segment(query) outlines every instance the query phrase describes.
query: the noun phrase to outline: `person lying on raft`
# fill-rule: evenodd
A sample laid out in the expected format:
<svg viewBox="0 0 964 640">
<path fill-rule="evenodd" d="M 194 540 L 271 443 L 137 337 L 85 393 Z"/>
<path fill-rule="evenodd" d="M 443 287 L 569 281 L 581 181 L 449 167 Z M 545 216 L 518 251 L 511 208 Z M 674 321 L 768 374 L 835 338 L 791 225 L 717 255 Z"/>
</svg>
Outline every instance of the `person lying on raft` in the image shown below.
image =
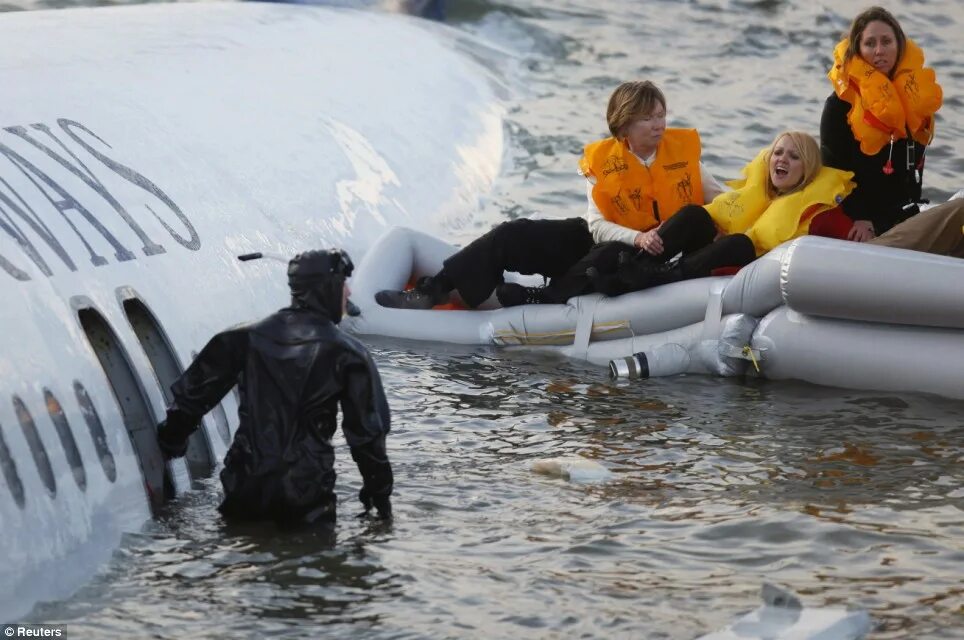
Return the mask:
<svg viewBox="0 0 964 640">
<path fill-rule="evenodd" d="M 596 290 L 607 295 L 615 295 L 681 280 L 709 276 L 717 268 L 743 266 L 782 243 L 805 234 L 837 229 L 841 225 L 832 220 L 844 216 L 837 205 L 853 190 L 852 173 L 822 166 L 818 142 L 811 136 L 799 131 L 786 131 L 777 135 L 770 147 L 764 149 L 743 170 L 745 178 L 729 183 L 735 190 L 719 195 L 706 207 L 687 205 L 658 230 L 664 245 L 669 250 L 691 241 L 694 230 L 718 229 L 717 238 L 698 249 L 682 256 L 677 262 L 667 263 L 665 259 L 673 257 L 642 250 L 634 254 L 622 252 L 613 271 L 589 270 Z"/>
<path fill-rule="evenodd" d="M 527 303 L 560 303 L 592 289 L 585 270 L 595 262 L 594 242 L 615 241 L 624 249 L 662 246 L 656 229 L 685 204 L 707 202 L 724 190 L 701 164 L 701 142 L 697 130 L 666 128 L 666 100 L 659 88 L 647 80 L 620 84 L 611 95 L 607 109 L 607 123 L 612 136 L 587 145 L 580 166 L 589 183 L 589 204 L 587 217 L 556 220 L 520 219 L 500 224 L 447 259 L 439 273 L 420 279 L 411 291 L 382 290 L 374 297 L 381 306 L 410 309 L 426 309 L 447 302 L 451 291 L 456 288 L 468 307 L 480 306 L 494 291 L 503 307 Z M 542 275 L 550 279 L 548 287 L 527 287 L 503 281 L 504 271 Z"/>
<path fill-rule="evenodd" d="M 834 91 L 826 100 L 820 127 L 823 162 L 829 166 L 854 172 L 857 186 L 842 204 L 849 239 L 881 245 L 964 257 L 964 200 L 953 200 L 918 213 L 921 200 L 925 150 L 935 134 L 935 115 L 942 104 L 942 90 L 932 69 L 923 67 L 924 53 L 905 33 L 894 16 L 882 7 L 871 7 L 856 16 L 847 35 L 833 49 L 834 64 L 828 74 Z"/>
</svg>

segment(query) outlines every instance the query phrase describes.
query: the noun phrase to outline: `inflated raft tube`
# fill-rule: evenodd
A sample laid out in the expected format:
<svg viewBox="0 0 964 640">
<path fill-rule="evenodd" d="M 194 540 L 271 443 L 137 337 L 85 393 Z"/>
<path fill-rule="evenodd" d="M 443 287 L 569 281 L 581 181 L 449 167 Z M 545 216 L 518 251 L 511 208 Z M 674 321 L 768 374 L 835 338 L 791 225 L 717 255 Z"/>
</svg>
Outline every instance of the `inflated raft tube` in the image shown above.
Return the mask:
<svg viewBox="0 0 964 640">
<path fill-rule="evenodd" d="M 688 373 L 703 373 L 729 376 L 742 375 L 749 364 L 744 354 L 759 320 L 746 314 L 732 314 L 715 321 L 705 321 L 663 333 L 593 344 L 585 349 L 585 355 L 581 357 L 576 344 L 558 350 L 567 357 L 587 360 L 594 364 L 608 366 L 613 377 L 643 378 Z"/>
<path fill-rule="evenodd" d="M 751 346 L 758 358 L 762 375 L 769 379 L 794 379 L 843 388 L 932 393 L 946 397 L 964 399 L 964 331 L 957 329 L 862 322 L 805 315 L 782 306 L 762 319 L 752 337 Z"/>
<path fill-rule="evenodd" d="M 825 317 L 860 321 L 936 327 L 964 328 L 964 263 L 961 259 L 912 251 L 816 237 L 803 237 L 790 243 L 783 257 L 781 279 L 781 296 L 788 307 L 801 313 Z"/>
<path fill-rule="evenodd" d="M 589 348 L 589 360 L 600 365 L 607 355 L 612 376 L 635 378 L 698 372 L 734 376 L 750 370 L 770 379 L 797 379 L 844 388 L 927 392 L 964 399 L 964 260 L 918 252 L 811 237 L 794 240 L 740 272 L 721 295 L 724 300 L 735 296 L 734 287 L 752 290 L 748 299 L 764 300 L 773 295 L 772 258 L 779 258 L 779 303 L 757 324 L 754 314 L 720 316 L 713 312 L 712 294 L 704 321 L 687 329 L 634 338 Z M 565 355 L 576 356 L 570 348 Z"/>
<path fill-rule="evenodd" d="M 360 264 L 352 281 L 352 299 L 362 312 L 359 317 L 346 319 L 346 325 L 355 333 L 465 344 L 528 345 L 572 345 L 580 327 L 591 321 L 589 338 L 592 342 L 663 332 L 703 320 L 711 289 L 731 278 L 704 278 L 611 298 L 596 294 L 576 297 L 564 304 L 550 305 L 524 305 L 504 309 L 492 298 L 475 310 L 406 310 L 381 307 L 374 300 L 375 292 L 384 289 L 402 289 L 420 276 L 437 274 L 446 258 L 457 251 L 456 247 L 429 235 L 399 226 L 389 231 L 370 250 Z M 543 279 L 506 273 L 506 280 L 535 284 L 541 283 Z M 745 296 L 733 296 L 741 305 L 753 297 L 747 292 Z M 457 294 L 453 294 L 453 301 L 459 302 Z"/>
<path fill-rule="evenodd" d="M 722 314 L 745 314 L 761 317 L 783 303 L 780 278 L 786 246 L 778 247 L 732 277 L 696 279 L 611 298 L 595 295 L 575 297 L 563 305 L 525 305 L 508 309 L 501 309 L 493 296 L 476 310 L 401 310 L 381 307 L 373 300 L 376 292 L 383 289 L 402 289 L 420 277 L 437 273 L 444 263 L 458 248 L 433 236 L 403 227 L 395 227 L 381 237 L 361 262 L 352 281 L 352 299 L 363 313 L 360 317 L 347 320 L 346 325 L 355 333 L 466 344 L 527 345 L 568 345 L 574 343 L 577 326 L 589 315 L 592 320 L 591 341 L 599 341 L 655 334 L 703 321 L 713 291 L 721 292 Z M 542 278 L 509 273 L 505 280 L 540 285 Z M 451 298 L 456 305 L 461 302 L 456 292 Z"/>
<path fill-rule="evenodd" d="M 776 248 L 730 278 L 702 278 L 610 298 L 595 294 L 576 297 L 561 305 L 525 305 L 501 310 L 492 299 L 480 310 L 403 310 L 382 308 L 373 301 L 379 289 L 400 289 L 417 277 L 436 273 L 456 247 L 422 233 L 398 227 L 383 237 L 366 256 L 355 277 L 353 298 L 362 310 L 362 316 L 345 321 L 357 333 L 467 344 L 490 344 L 541 349 L 608 367 L 614 375 L 634 378 L 699 372 L 729 376 L 752 372 L 768 378 L 792 378 L 843 387 L 895 391 L 922 391 L 964 398 L 964 261 L 954 258 L 814 237 L 803 237 Z"/>
<path fill-rule="evenodd" d="M 959 329 L 863 322 L 806 315 L 781 305 L 761 320 L 742 314 L 724 317 L 716 326 L 719 330 L 716 335 L 706 329 L 708 322 L 660 334 L 591 345 L 587 359 L 595 364 L 608 366 L 612 377 L 641 378 L 697 373 L 731 376 L 746 374 L 773 379 L 793 379 L 843 388 L 932 393 L 946 397 L 964 399 L 964 332 Z M 563 355 L 575 357 L 571 347 L 559 350 Z"/>
</svg>

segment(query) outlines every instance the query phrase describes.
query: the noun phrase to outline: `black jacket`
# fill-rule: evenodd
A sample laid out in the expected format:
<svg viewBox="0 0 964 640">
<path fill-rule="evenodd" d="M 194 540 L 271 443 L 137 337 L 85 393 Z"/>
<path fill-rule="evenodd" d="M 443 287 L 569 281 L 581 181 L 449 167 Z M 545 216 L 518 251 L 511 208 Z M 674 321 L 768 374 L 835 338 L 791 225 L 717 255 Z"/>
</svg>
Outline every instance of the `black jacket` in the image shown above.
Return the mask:
<svg viewBox="0 0 964 640">
<path fill-rule="evenodd" d="M 363 345 L 339 329 L 324 313 L 308 308 L 285 308 L 256 324 L 224 331 L 211 339 L 185 373 L 172 386 L 174 400 L 168 411 L 168 428 L 178 431 L 178 423 L 194 425 L 237 383 L 240 391 L 239 425 L 220 476 L 226 494 L 220 508 L 225 517 L 287 521 L 334 517 L 334 452 L 331 440 L 335 432 L 338 406 L 342 407 L 342 430 L 363 478 L 363 493 L 377 505 L 387 505 L 393 484 L 392 470 L 385 449 L 385 437 L 390 429 L 390 413 L 377 369 Z"/>
<path fill-rule="evenodd" d="M 894 141 L 892 155 L 889 143 L 885 144 L 882 150 L 873 156 L 864 155 L 846 119 L 852 105 L 832 93 L 826 101 L 821 120 L 820 133 L 822 158 L 824 165 L 853 172 L 857 186 L 842 203 L 843 210 L 852 220 L 870 220 L 874 225 L 876 234 L 880 235 L 917 212 L 916 207 L 903 208 L 907 205 L 920 202 L 923 167 L 922 161 L 925 147 L 907 138 Z M 914 170 L 907 167 L 907 153 L 908 141 L 913 145 L 914 166 L 920 165 L 920 173 L 915 175 Z M 886 175 L 883 170 L 890 154 L 893 172 Z"/>
</svg>

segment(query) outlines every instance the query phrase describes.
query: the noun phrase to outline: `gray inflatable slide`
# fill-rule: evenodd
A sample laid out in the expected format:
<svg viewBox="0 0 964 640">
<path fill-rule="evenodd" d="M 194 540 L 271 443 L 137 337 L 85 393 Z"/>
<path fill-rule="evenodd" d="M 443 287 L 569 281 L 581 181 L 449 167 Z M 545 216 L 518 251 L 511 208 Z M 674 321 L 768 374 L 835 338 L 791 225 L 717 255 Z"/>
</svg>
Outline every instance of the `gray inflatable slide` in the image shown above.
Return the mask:
<svg viewBox="0 0 964 640">
<path fill-rule="evenodd" d="M 647 377 L 699 372 L 724 376 L 756 375 L 771 379 L 796 379 L 836 387 L 897 392 L 924 392 L 964 400 L 964 260 L 912 251 L 806 236 L 780 246 L 731 277 L 705 278 L 667 285 L 612 298 L 594 294 L 574 298 L 562 305 L 528 305 L 501 309 L 493 299 L 477 310 L 405 310 L 382 308 L 373 301 L 376 290 L 402 287 L 419 276 L 435 274 L 456 248 L 436 238 L 409 229 L 395 228 L 382 237 L 361 263 L 353 283 L 353 297 L 363 315 L 349 320 L 348 327 L 357 333 L 466 344 L 485 344 L 550 351 L 603 366 L 616 376 Z M 506 279 L 527 281 L 514 273 Z"/>
</svg>

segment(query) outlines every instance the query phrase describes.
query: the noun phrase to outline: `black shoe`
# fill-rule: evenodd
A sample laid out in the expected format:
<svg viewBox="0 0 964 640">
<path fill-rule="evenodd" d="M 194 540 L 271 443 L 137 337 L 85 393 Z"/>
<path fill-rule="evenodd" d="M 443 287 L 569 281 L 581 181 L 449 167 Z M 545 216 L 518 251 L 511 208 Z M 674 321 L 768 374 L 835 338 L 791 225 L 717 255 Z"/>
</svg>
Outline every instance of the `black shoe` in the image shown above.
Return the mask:
<svg viewBox="0 0 964 640">
<path fill-rule="evenodd" d="M 592 290 L 610 297 L 614 297 L 626 292 L 626 287 L 618 273 L 613 273 L 601 274 L 596 267 L 588 267 L 585 274 L 592 284 Z M 621 265 L 620 269 L 626 268 Z"/>
<path fill-rule="evenodd" d="M 673 283 L 685 280 L 691 278 L 684 274 L 683 266 L 676 262 L 669 262 L 660 265 L 653 276 L 652 282 L 650 286 L 659 286 Z"/>
<path fill-rule="evenodd" d="M 511 307 L 526 304 L 543 304 L 548 302 L 545 290 L 545 287 L 526 287 L 516 283 L 509 282 L 499 285 L 496 290 L 496 294 L 497 298 L 503 307 Z"/>
<path fill-rule="evenodd" d="M 375 298 L 376 302 L 383 307 L 416 310 L 427 310 L 448 301 L 448 292 L 441 292 L 434 287 L 431 278 L 426 277 L 419 279 L 415 288 L 406 291 L 392 290 L 383 290 L 376 293 Z"/>
<path fill-rule="evenodd" d="M 674 263 L 657 263 L 646 261 L 636 261 L 632 263 L 621 265 L 619 272 L 619 276 L 627 291 L 638 291 L 652 287 L 679 281 L 685 279 L 679 266 Z"/>
</svg>

